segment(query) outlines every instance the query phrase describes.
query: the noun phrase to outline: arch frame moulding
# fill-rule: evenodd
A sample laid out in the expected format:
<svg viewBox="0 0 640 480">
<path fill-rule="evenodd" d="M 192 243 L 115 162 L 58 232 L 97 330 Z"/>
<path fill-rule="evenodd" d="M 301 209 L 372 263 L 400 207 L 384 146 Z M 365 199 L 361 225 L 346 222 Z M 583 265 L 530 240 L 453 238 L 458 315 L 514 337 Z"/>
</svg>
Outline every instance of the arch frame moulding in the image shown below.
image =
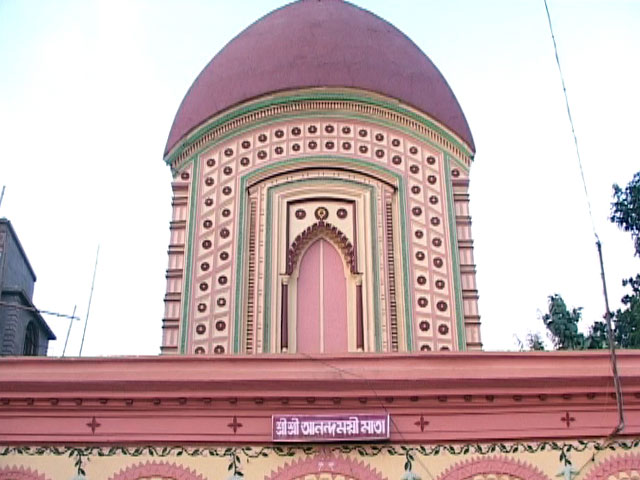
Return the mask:
<svg viewBox="0 0 640 480">
<path fill-rule="evenodd" d="M 308 156 L 275 163 L 248 174 L 241 179 L 241 191 L 249 192 L 240 206 L 238 227 L 240 231 L 249 231 L 248 204 L 258 196 L 258 191 L 262 189 L 265 216 L 264 277 L 264 291 L 260 305 L 263 316 L 260 341 L 262 352 L 281 351 L 279 321 L 282 312 L 281 295 L 275 294 L 272 288 L 280 288 L 281 275 L 286 269 L 286 251 L 292 239 L 285 240 L 286 204 L 293 200 L 314 197 L 322 197 L 335 201 L 342 199 L 353 202 L 358 216 L 366 221 L 359 223 L 356 233 L 357 262 L 362 279 L 365 326 L 365 351 L 382 351 L 387 328 L 384 312 L 380 312 L 380 304 L 373 299 L 379 298 L 380 271 L 384 272 L 384 263 L 379 253 L 384 247 L 377 223 L 382 210 L 378 204 L 384 190 L 390 197 L 394 197 L 394 208 L 398 211 L 404 209 L 402 193 L 405 188 L 402 177 L 392 172 L 356 159 L 334 155 L 330 156 Z M 408 289 L 403 288 L 409 277 L 406 259 L 406 227 L 403 216 L 395 214 L 399 221 L 395 230 L 397 238 L 395 256 L 404 260 L 395 275 L 401 279 L 401 288 L 406 294 L 400 305 L 400 318 L 406 320 L 406 324 L 402 325 L 403 350 L 410 350 L 411 327 L 410 300 Z M 246 292 L 247 257 L 251 254 L 240 253 L 237 272 L 236 295 L 236 304 L 244 304 L 242 297 Z M 234 322 L 234 349 L 239 354 L 242 350 L 242 340 L 245 336 L 246 312 L 236 310 Z M 247 252 L 247 234 L 239 233 L 237 252 Z M 350 335 L 351 350 L 355 351 L 354 329 Z M 295 335 L 290 335 L 291 340 L 295 343 Z M 290 327 L 295 330 L 295 320 Z M 314 170 L 308 170 L 314 164 Z M 377 268 L 372 264 L 378 262 Z"/>
</svg>

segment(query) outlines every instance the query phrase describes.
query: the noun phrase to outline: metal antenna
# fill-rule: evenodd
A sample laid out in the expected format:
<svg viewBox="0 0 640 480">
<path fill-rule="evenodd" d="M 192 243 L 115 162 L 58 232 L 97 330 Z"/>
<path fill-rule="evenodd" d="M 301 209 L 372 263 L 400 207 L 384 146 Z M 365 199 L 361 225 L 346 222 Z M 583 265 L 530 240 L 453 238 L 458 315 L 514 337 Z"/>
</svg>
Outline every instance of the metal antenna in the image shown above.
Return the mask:
<svg viewBox="0 0 640 480">
<path fill-rule="evenodd" d="M 96 258 L 94 268 L 93 276 L 90 293 L 87 310 L 83 332 L 79 353 L 79 356 L 82 356 L 82 352 L 85 338 L 88 321 L 90 310 L 94 288 L 96 274 L 98 261 L 98 258 L 100 247 L 98 244 L 96 255 Z"/>
<path fill-rule="evenodd" d="M 75 316 L 77 305 L 74 305 L 74 307 L 72 315 L 70 320 L 68 329 L 62 354 L 62 357 L 66 356 L 65 355 L 66 350 L 71 330 L 73 321 Z"/>
<path fill-rule="evenodd" d="M 5 191 L 6 186 L 3 185 L 2 190 L 0 194 L 0 206 L 1 206 Z"/>
</svg>

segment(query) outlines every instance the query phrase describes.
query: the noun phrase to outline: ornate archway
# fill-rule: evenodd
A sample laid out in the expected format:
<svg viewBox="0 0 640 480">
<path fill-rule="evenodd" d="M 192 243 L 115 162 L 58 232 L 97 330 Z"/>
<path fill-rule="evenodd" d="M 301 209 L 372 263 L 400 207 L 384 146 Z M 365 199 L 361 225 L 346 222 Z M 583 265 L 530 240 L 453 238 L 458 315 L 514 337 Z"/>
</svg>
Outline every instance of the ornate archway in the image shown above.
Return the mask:
<svg viewBox="0 0 640 480">
<path fill-rule="evenodd" d="M 456 464 L 442 473 L 437 480 L 462 480 L 486 478 L 497 475 L 505 475 L 511 480 L 550 480 L 548 476 L 532 465 L 525 462 L 518 461 L 502 456 L 485 457 L 472 459 Z"/>
<path fill-rule="evenodd" d="M 310 226 L 298 235 L 293 241 L 289 247 L 287 253 L 287 273 L 292 274 L 301 254 L 309 244 L 321 236 L 325 236 L 335 244 L 343 254 L 345 261 L 353 274 L 357 274 L 357 262 L 353 245 L 347 236 L 336 227 L 330 223 L 320 220 Z"/>
<path fill-rule="evenodd" d="M 327 210 L 323 207 L 318 207 L 315 213 L 318 221 L 308 226 L 298 234 L 288 247 L 286 255 L 286 277 L 282 281 L 281 342 L 283 352 L 289 348 L 289 301 L 294 301 L 296 350 L 307 353 L 343 353 L 349 351 L 349 325 L 355 326 L 355 338 L 356 348 L 361 352 L 364 348 L 364 334 L 362 296 L 362 282 L 359 274 L 356 248 L 353 241 L 337 227 L 326 221 Z M 289 279 L 295 283 L 295 298 L 289 298 Z M 348 302 L 355 306 L 355 311 L 348 312 Z M 345 265 L 348 273 L 344 270 Z"/>
<path fill-rule="evenodd" d="M 585 480 L 604 480 L 608 479 L 625 480 L 635 480 L 640 479 L 640 454 L 629 454 L 625 455 L 619 455 L 609 458 L 593 467 L 586 475 Z"/>
<path fill-rule="evenodd" d="M 353 459 L 339 455 L 326 455 L 320 454 L 310 458 L 295 460 L 280 467 L 269 475 L 264 476 L 264 480 L 315 480 L 322 475 L 324 479 L 328 474 L 332 480 L 337 477 L 341 477 L 347 480 L 388 480 L 382 474 L 362 461 L 357 461 Z"/>
<path fill-rule="evenodd" d="M 296 351 L 309 354 L 326 353 L 343 353 L 348 351 L 348 334 L 347 279 L 345 275 L 345 266 L 340 254 L 334 244 L 323 236 L 313 240 L 300 259 L 297 272 L 296 319 Z"/>
<path fill-rule="evenodd" d="M 48 480 L 46 476 L 38 472 L 22 466 L 21 467 L 15 466 L 8 466 L 0 469 L 0 480 Z"/>
<path fill-rule="evenodd" d="M 146 462 L 130 466 L 111 476 L 108 480 L 138 480 L 142 478 L 146 479 L 171 480 L 206 480 L 205 477 L 185 467 L 165 462 Z"/>
</svg>

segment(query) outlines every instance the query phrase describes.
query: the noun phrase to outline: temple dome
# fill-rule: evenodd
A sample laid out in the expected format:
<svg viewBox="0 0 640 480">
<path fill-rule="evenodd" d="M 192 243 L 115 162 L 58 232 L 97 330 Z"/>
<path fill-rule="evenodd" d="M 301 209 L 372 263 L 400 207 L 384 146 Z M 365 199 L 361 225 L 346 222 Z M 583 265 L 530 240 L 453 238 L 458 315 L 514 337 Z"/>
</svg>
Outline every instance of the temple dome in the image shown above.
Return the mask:
<svg viewBox="0 0 640 480">
<path fill-rule="evenodd" d="M 253 23 L 225 46 L 206 66 L 189 89 L 176 114 L 167 142 L 165 155 L 194 129 L 216 114 L 243 102 L 266 94 L 299 88 L 330 87 L 356 88 L 378 93 L 398 100 L 427 114 L 452 131 L 474 151 L 474 143 L 468 124 L 460 106 L 446 80 L 426 55 L 405 35 L 391 24 L 369 12 L 342 0 L 301 0 L 276 10 Z"/>
</svg>

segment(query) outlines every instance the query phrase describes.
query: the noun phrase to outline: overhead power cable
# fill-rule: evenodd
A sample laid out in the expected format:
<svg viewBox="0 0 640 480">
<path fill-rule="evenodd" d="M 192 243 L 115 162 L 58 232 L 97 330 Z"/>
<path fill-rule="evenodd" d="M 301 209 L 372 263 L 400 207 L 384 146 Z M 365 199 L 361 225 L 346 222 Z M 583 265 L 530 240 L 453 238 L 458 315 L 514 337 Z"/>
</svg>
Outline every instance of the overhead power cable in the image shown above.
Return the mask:
<svg viewBox="0 0 640 480">
<path fill-rule="evenodd" d="M 605 306 L 605 316 L 610 354 L 610 358 L 615 391 L 618 415 L 618 424 L 608 437 L 612 437 L 620 433 L 625 427 L 623 399 L 620 380 L 618 372 L 615 342 L 612 325 L 612 314 L 609 306 L 602 251 L 602 245 L 596 230 L 589 196 L 579 149 L 577 137 L 572 116 L 565 82 L 558 53 L 557 45 L 553 29 L 549 10 L 547 0 L 543 0 L 545 8 L 554 49 L 555 57 L 562 85 L 566 108 L 575 146 L 576 154 L 588 210 L 592 228 L 595 238 L 599 261 Z"/>
<path fill-rule="evenodd" d="M 572 116 L 564 77 L 559 57 L 555 36 L 553 31 L 551 19 L 549 10 L 547 0 L 544 0 L 544 3 L 550 31 L 553 44 L 556 62 L 560 76 L 568 117 L 570 124 L 576 152 L 577 159 L 578 163 L 585 195 L 588 210 L 594 235 L 599 242 L 597 235 L 589 196 L 586 182 L 579 148 L 578 141 Z"/>
</svg>

